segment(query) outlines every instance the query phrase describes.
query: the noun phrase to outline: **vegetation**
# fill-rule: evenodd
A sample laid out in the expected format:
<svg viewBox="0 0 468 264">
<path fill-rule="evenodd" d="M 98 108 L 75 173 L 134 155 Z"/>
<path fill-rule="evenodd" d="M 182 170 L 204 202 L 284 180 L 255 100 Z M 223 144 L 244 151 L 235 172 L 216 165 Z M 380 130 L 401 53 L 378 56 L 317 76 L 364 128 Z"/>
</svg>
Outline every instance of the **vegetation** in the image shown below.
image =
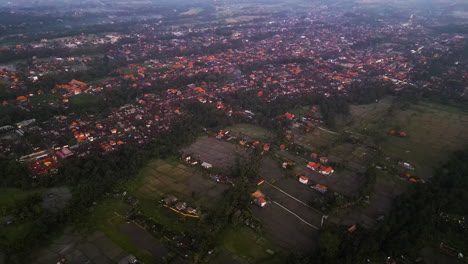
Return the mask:
<svg viewBox="0 0 468 264">
<path fill-rule="evenodd" d="M 403 255 L 411 259 L 416 259 L 419 255 L 419 250 L 425 247 L 434 248 L 438 247 L 439 243 L 443 242 L 461 251 L 466 248 L 466 241 L 467 231 L 466 224 L 458 222 L 461 217 L 468 214 L 468 210 L 465 205 L 468 201 L 466 191 L 468 180 L 466 176 L 468 169 L 466 158 L 468 154 L 468 149 L 456 152 L 446 164 L 438 169 L 436 174 L 430 183 L 414 185 L 409 191 L 398 198 L 390 217 L 373 232 L 362 231 L 350 234 L 329 226 L 321 236 L 320 240 L 322 249 L 319 253 L 324 263 L 353 263 L 364 262 L 368 259 L 379 260 L 384 260 L 387 256 L 398 257 Z M 335 250 L 338 237 L 339 251 Z"/>
<path fill-rule="evenodd" d="M 194 114 L 174 128 L 173 132 L 157 138 L 153 144 L 144 148 L 137 148 L 130 146 L 123 147 L 120 151 L 111 153 L 104 157 L 93 153 L 87 157 L 70 160 L 61 167 L 57 176 L 46 181 L 34 183 L 27 179 L 27 174 L 23 166 L 13 161 L 8 162 L 2 161 L 7 165 L 0 167 L 2 174 L 8 177 L 1 177 L 1 185 L 7 187 L 14 187 L 31 188 L 33 184 L 47 186 L 66 184 L 73 186 L 73 196 L 67 207 L 63 210 L 55 213 L 47 210 L 43 210 L 34 215 L 34 220 L 22 237 L 17 236 L 10 239 L 2 239 L 0 249 L 7 254 L 7 260 L 11 263 L 21 263 L 28 262 L 29 253 L 49 239 L 65 225 L 69 223 L 81 224 L 85 222 L 85 218 L 89 213 L 90 208 L 95 201 L 99 201 L 106 192 L 111 192 L 118 182 L 131 177 L 151 158 L 166 158 L 176 154 L 179 147 L 188 143 L 196 138 L 202 127 L 213 127 L 217 125 L 225 125 L 224 116 L 220 115 L 216 110 L 204 105 L 195 103 L 189 106 Z M 214 225 L 217 218 L 224 222 L 234 208 L 228 206 L 221 210 L 223 215 L 213 216 L 211 228 L 216 228 L 207 232 L 214 234 L 221 229 L 221 223 Z M 232 194 L 224 197 L 234 204 L 239 202 L 238 195 Z M 204 237 L 200 232 L 200 239 Z"/>
</svg>

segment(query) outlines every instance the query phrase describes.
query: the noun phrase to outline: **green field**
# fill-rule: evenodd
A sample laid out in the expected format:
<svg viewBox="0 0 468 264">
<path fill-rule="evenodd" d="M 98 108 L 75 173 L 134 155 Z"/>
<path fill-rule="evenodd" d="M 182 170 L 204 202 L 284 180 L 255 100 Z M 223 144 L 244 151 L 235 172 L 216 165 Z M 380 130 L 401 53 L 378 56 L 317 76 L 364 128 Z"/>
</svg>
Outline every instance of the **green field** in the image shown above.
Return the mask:
<svg viewBox="0 0 468 264">
<path fill-rule="evenodd" d="M 25 191 L 13 188 L 0 188 L 0 215 L 3 215 L 4 210 L 7 208 L 14 206 L 16 202 L 23 200 L 30 196 L 39 191 Z"/>
<path fill-rule="evenodd" d="M 32 195 L 36 193 L 40 193 L 40 191 L 23 191 L 18 189 L 12 188 L 0 188 L 0 226 L 1 224 L 0 233 L 0 238 L 5 240 L 0 242 L 0 244 L 6 243 L 7 245 L 10 243 L 16 243 L 16 241 L 20 241 L 26 237 L 32 230 L 33 224 L 34 219 L 28 217 L 23 219 L 19 219 L 11 214 L 11 209 L 13 209 L 16 204 L 20 203 L 25 200 Z M 4 217 L 12 217 L 13 223 L 4 227 L 3 225 Z"/>
<path fill-rule="evenodd" d="M 193 206 L 212 207 L 215 203 L 215 199 L 221 195 L 224 190 L 228 187 L 227 185 L 219 184 L 209 179 L 209 176 L 202 171 L 188 164 L 183 164 L 177 160 L 173 161 L 165 160 L 154 160 L 144 167 L 136 178 L 126 184 L 125 188 L 135 197 L 142 200 L 158 201 L 168 195 L 174 195 L 180 199 L 184 200 Z"/>
<path fill-rule="evenodd" d="M 231 263 L 235 260 L 242 263 L 284 263 L 283 253 L 279 247 L 272 242 L 257 234 L 253 231 L 247 228 L 235 228 L 231 227 L 221 232 L 218 243 L 220 247 L 218 256 L 211 263 Z"/>
<path fill-rule="evenodd" d="M 31 105 L 35 106 L 40 105 L 48 104 L 50 102 L 55 101 L 53 100 L 57 101 L 61 96 L 57 94 L 47 93 L 43 93 L 45 94 L 37 95 L 30 97 L 31 102 L 30 100 Z"/>
<path fill-rule="evenodd" d="M 96 206 L 91 209 L 91 213 L 89 217 L 89 224 L 93 227 L 98 229 L 106 234 L 106 236 L 119 246 L 124 250 L 134 255 L 139 259 L 146 263 L 153 263 L 154 261 L 149 253 L 137 246 L 131 239 L 131 238 L 124 234 L 120 230 L 120 226 L 126 222 L 125 216 L 126 212 L 130 210 L 131 206 L 118 199 L 114 199 L 110 198 L 102 201 Z"/>
<path fill-rule="evenodd" d="M 302 146 L 311 151 L 317 152 L 321 152 L 328 151 L 334 143 L 339 139 L 339 135 L 323 130 L 319 128 L 315 128 L 313 131 L 301 133 L 295 136 L 295 142 L 299 143 Z"/>
<path fill-rule="evenodd" d="M 272 133 L 266 129 L 255 125 L 249 124 L 236 124 L 236 125 L 229 127 L 228 126 L 225 130 L 230 132 L 231 135 L 247 140 L 252 141 L 259 140 L 257 141 L 269 142 L 272 136 Z"/>
<path fill-rule="evenodd" d="M 176 233 L 181 233 L 196 227 L 199 220 L 195 218 L 187 217 L 181 215 L 161 205 L 160 200 L 169 195 L 175 195 L 179 200 L 187 202 L 189 206 L 200 209 L 202 213 L 216 206 L 218 199 L 229 186 L 217 183 L 209 179 L 209 176 L 189 165 L 183 164 L 176 160 L 153 160 L 145 166 L 135 178 L 122 184 L 120 188 L 127 190 L 128 193 L 139 200 L 139 205 L 144 215 L 152 219 L 161 225 Z"/>
<path fill-rule="evenodd" d="M 426 178 L 432 175 L 434 169 L 447 160 L 448 155 L 454 151 L 462 148 L 468 143 L 468 113 L 463 108 L 426 102 L 411 105 L 405 109 L 395 109 L 389 112 L 392 102 L 391 97 L 376 103 L 351 107 L 351 115 L 343 129 L 357 133 L 364 134 L 374 138 L 375 142 L 381 149 L 384 155 L 396 160 L 408 162 L 416 168 L 415 172 L 419 177 Z M 390 134 L 391 130 L 407 132 L 406 138 Z"/>
</svg>

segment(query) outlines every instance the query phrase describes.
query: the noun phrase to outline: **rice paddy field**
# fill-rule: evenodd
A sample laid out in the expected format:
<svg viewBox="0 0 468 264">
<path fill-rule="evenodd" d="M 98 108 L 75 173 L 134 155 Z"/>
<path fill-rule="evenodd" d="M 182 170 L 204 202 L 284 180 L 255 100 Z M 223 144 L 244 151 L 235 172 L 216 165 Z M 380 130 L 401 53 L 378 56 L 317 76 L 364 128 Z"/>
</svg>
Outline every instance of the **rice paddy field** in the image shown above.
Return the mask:
<svg viewBox="0 0 468 264">
<path fill-rule="evenodd" d="M 213 207 L 217 198 L 230 186 L 217 183 L 211 180 L 208 175 L 192 166 L 193 165 L 184 164 L 176 160 L 171 161 L 167 160 L 154 160 L 147 165 L 140 173 L 136 179 L 126 184 L 126 186 L 131 194 L 143 202 L 147 201 L 154 203 L 168 195 L 173 195 L 185 201 L 193 206 Z"/>
<path fill-rule="evenodd" d="M 427 178 L 434 174 L 433 170 L 447 160 L 449 154 L 464 147 L 468 142 L 468 113 L 463 108 L 427 102 L 423 102 L 411 105 L 405 109 L 397 109 L 389 113 L 391 105 L 391 100 L 387 99 L 374 104 L 351 107 L 351 119 L 348 125 L 348 130 L 367 134 L 379 140 L 375 143 L 381 148 L 384 155 L 394 159 L 410 163 L 415 169 L 417 176 Z M 392 130 L 399 132 L 404 132 L 408 135 L 404 137 L 390 134 Z"/>
<path fill-rule="evenodd" d="M 284 263 L 284 256 L 282 250 L 274 243 L 255 232 L 245 227 L 241 228 L 229 227 L 220 234 L 218 242 L 219 247 L 219 251 L 211 263 L 270 263 Z"/>
<path fill-rule="evenodd" d="M 273 136 L 271 131 L 269 131 L 265 128 L 250 124 L 236 124 L 236 125 L 229 127 L 224 130 L 229 131 L 230 131 L 230 134 L 239 138 L 246 139 L 244 140 L 254 141 L 269 142 L 270 138 Z"/>
</svg>

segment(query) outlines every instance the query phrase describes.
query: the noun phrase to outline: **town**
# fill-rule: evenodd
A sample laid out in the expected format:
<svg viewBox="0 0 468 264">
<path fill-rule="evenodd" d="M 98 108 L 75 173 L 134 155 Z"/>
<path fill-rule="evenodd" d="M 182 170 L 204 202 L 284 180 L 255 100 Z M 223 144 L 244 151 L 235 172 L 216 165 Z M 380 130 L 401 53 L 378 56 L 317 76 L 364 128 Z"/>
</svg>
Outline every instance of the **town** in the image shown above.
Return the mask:
<svg viewBox="0 0 468 264">
<path fill-rule="evenodd" d="M 293 6 L 277 1 L 283 11 L 265 4 L 221 0 L 200 4 L 166 6 L 142 11 L 137 3 L 125 15 L 142 12 L 141 20 L 101 22 L 104 29 L 56 37 L 51 32 L 22 37 L 31 41 L 13 43 L 13 37 L 0 39 L 0 150 L 2 186 L 10 191 L 28 186 L 31 198 L 25 200 L 41 215 L 51 210 L 46 200 L 55 200 L 52 212 L 66 211 L 68 201 L 89 216 L 85 222 L 94 222 L 93 234 L 116 252 L 95 254 L 81 244 L 82 233 L 64 233 L 62 240 L 76 239 L 72 247 L 35 256 L 37 263 L 118 263 L 122 260 L 132 263 L 239 263 L 256 263 L 259 258 L 279 264 L 308 252 L 319 252 L 322 263 L 330 263 L 349 247 L 332 245 L 339 235 L 342 242 L 363 237 L 392 220 L 394 201 L 416 189 L 429 187 L 442 171 L 439 167 L 452 160 L 450 154 L 461 149 L 468 139 L 465 103 L 468 84 L 467 63 L 468 32 L 441 26 L 442 14 L 434 15 L 402 8 L 397 15 L 375 12 L 366 5 L 320 4 L 297 0 Z M 435 238 L 430 252 L 407 253 L 394 245 L 383 259 L 369 253 L 365 258 L 371 263 L 417 263 L 437 255 L 442 263 L 467 260 L 457 233 Z M 0 204 L 5 210 L 0 216 L 6 227 L 14 231 L 34 217 L 15 211 L 10 203 Z M 438 221 L 466 233 L 466 217 L 461 210 L 440 209 Z M 6 19 L 22 13 L 34 16 L 27 8 L 6 12 Z M 253 249 L 244 253 L 233 241 L 242 240 Z M 20 247 L 0 247 L 9 258 Z M 16 32 L 16 25 L 4 23 L 3 32 Z M 72 16 L 89 16 L 84 9 Z M 40 188 L 53 190 L 44 196 Z M 354 252 L 359 258 L 368 253 Z M 151 10 L 159 15 L 145 16 Z M 7 237 L 16 231 L 0 234 Z M 13 204 L 21 204 L 12 197 Z"/>
</svg>

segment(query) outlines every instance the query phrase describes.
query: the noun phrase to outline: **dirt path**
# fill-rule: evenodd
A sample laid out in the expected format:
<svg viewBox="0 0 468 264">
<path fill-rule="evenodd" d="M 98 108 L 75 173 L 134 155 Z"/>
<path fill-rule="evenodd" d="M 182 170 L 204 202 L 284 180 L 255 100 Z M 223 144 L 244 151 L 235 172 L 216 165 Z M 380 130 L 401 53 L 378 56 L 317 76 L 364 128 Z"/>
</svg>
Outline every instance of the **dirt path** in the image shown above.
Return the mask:
<svg viewBox="0 0 468 264">
<path fill-rule="evenodd" d="M 310 206 L 306 203 L 300 200 L 286 192 L 279 188 L 266 181 L 265 182 L 266 184 L 272 187 L 286 195 L 290 198 L 296 201 L 310 209 L 311 209 L 320 214 L 323 214 L 320 211 Z"/>
<path fill-rule="evenodd" d="M 293 215 L 301 221 L 306 224 L 313 228 L 314 228 L 318 230 L 321 229 L 311 224 L 300 217 L 296 214 L 280 204 L 275 201 L 272 201 L 272 202 L 280 207 L 286 211 Z"/>
</svg>

